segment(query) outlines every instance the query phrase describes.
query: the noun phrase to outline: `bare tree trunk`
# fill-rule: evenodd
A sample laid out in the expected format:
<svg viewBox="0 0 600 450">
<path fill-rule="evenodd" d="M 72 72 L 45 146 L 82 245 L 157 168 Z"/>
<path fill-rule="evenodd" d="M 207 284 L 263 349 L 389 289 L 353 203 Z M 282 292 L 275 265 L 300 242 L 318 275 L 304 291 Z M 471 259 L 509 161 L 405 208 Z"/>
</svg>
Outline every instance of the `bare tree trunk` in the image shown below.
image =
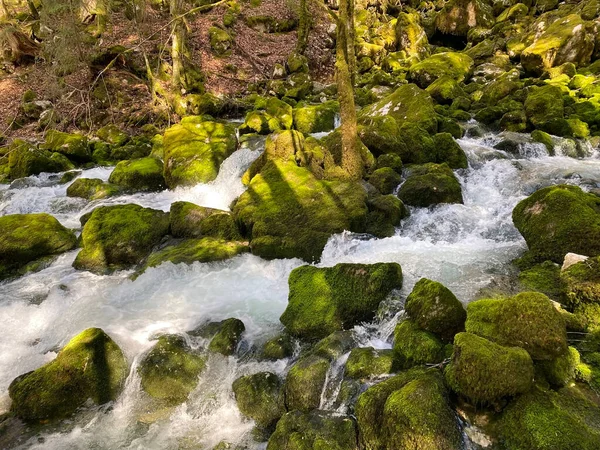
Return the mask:
<svg viewBox="0 0 600 450">
<path fill-rule="evenodd" d="M 179 89 L 182 85 L 183 63 L 185 44 L 185 33 L 186 31 L 183 17 L 175 21 L 172 36 L 172 46 L 171 50 L 172 64 L 172 87 L 175 89 Z M 184 0 L 170 0 L 170 14 L 174 19 L 182 14 Z"/>
<path fill-rule="evenodd" d="M 359 147 L 360 143 L 357 133 L 357 121 L 354 97 L 353 80 L 354 76 L 353 71 L 356 64 L 356 59 L 354 49 L 354 22 L 353 18 L 354 0 L 340 0 L 337 25 L 336 64 L 336 81 L 340 106 L 341 123 L 342 157 L 341 165 L 350 179 L 359 179 L 363 177 L 364 166 Z"/>
</svg>

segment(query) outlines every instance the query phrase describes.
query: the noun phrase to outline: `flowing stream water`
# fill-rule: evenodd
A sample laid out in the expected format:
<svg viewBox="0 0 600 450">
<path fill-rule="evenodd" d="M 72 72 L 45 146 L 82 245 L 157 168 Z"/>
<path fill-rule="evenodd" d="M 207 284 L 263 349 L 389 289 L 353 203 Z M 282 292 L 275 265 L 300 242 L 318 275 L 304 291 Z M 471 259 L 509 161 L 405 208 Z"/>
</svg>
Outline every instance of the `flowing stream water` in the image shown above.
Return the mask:
<svg viewBox="0 0 600 450">
<path fill-rule="evenodd" d="M 134 281 L 129 280 L 130 270 L 103 277 L 71 268 L 77 250 L 61 255 L 46 269 L 0 285 L 0 316 L 3 322 L 0 337 L 0 412 L 9 408 L 8 386 L 15 377 L 54 359 L 57 351 L 72 337 L 87 327 L 101 327 L 121 346 L 132 366 L 124 392 L 115 403 L 84 412 L 54 428 L 11 430 L 13 448 L 75 449 L 166 449 L 209 448 L 223 440 L 242 443 L 254 425 L 238 411 L 230 386 L 238 376 L 266 370 L 284 374 L 290 361 L 258 362 L 249 357 L 211 356 L 198 386 L 186 403 L 161 416 L 148 418 L 136 368 L 145 351 L 153 345 L 152 337 L 165 332 L 184 333 L 206 320 L 219 320 L 236 316 L 246 324 L 243 347 L 249 350 L 282 330 L 278 320 L 287 303 L 289 271 L 303 263 L 299 260 L 265 261 L 248 253 L 223 262 L 186 265 L 165 264 L 150 269 Z M 543 186 L 567 182 L 588 189 L 600 187 L 600 160 L 595 156 L 583 159 L 547 155 L 543 147 L 532 143 L 521 146 L 517 155 L 493 149 L 499 138 L 493 134 L 478 138 L 465 138 L 459 141 L 469 158 L 469 168 L 457 171 L 463 189 L 464 205 L 444 205 L 431 208 L 414 208 L 392 238 L 378 239 L 346 232 L 332 237 L 328 243 L 319 266 L 331 266 L 341 262 L 399 262 L 405 278 L 401 296 L 406 296 L 421 276 L 443 282 L 466 304 L 492 281 L 512 272 L 510 262 L 526 249 L 525 242 L 512 224 L 511 213 L 517 202 Z M 173 201 L 186 200 L 200 205 L 225 209 L 245 190 L 240 180 L 244 171 L 260 153 L 260 148 L 241 148 L 223 163 L 217 180 L 187 189 L 121 196 L 93 202 L 66 197 L 67 184 L 59 184 L 60 177 L 43 174 L 0 187 L 0 214 L 48 212 L 68 227 L 80 229 L 79 218 L 99 205 L 133 203 L 167 211 Z M 396 320 L 388 317 L 377 323 L 356 329 L 362 344 L 389 349 L 388 339 Z M 107 179 L 112 168 L 96 168 L 83 171 L 81 177 Z M 337 392 L 335 384 L 324 391 L 321 407 L 335 409 L 333 395 Z M 342 359 L 331 366 L 330 383 L 339 383 Z M 265 448 L 253 443 L 249 448 Z"/>
</svg>

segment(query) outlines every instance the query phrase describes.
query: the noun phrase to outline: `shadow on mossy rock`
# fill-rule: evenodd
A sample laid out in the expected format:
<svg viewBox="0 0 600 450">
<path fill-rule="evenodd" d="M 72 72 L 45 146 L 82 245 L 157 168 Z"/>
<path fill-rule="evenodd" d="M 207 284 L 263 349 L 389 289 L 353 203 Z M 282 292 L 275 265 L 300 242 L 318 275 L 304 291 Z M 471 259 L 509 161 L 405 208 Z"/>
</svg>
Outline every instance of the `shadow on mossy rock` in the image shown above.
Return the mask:
<svg viewBox="0 0 600 450">
<path fill-rule="evenodd" d="M 128 364 L 121 350 L 113 340 L 99 328 L 90 328 L 75 336 L 58 354 L 56 359 L 36 370 L 17 377 L 9 386 L 9 394 L 12 400 L 11 411 L 21 418 L 28 421 L 42 421 L 60 419 L 70 416 L 90 399 L 97 405 L 101 405 L 117 398 L 128 374 Z"/>
</svg>

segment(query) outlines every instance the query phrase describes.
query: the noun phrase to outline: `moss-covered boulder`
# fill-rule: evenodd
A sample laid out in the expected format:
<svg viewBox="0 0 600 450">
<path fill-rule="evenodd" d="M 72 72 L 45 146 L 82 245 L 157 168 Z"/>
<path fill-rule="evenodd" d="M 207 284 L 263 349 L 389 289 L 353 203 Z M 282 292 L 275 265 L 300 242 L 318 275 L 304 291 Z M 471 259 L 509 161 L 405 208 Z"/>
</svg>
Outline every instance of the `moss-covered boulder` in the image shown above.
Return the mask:
<svg viewBox="0 0 600 450">
<path fill-rule="evenodd" d="M 336 115 L 339 110 L 339 103 L 336 101 L 329 101 L 324 103 L 316 105 L 311 105 L 297 106 L 293 111 L 294 127 L 302 133 L 306 134 L 322 132 L 326 132 L 334 129 Z"/>
<path fill-rule="evenodd" d="M 426 59 L 411 66 L 409 73 L 409 78 L 420 87 L 425 89 L 441 77 L 448 77 L 453 80 L 460 82 L 465 80 L 470 77 L 473 71 L 474 63 L 471 57 L 464 53 L 452 52 L 444 52 L 435 54 Z"/>
<path fill-rule="evenodd" d="M 379 305 L 393 289 L 399 289 L 402 285 L 402 271 L 397 263 L 378 263 L 373 265 L 357 264 L 339 264 L 330 268 L 319 268 L 312 266 L 304 266 L 294 269 L 291 273 L 289 279 L 290 292 L 288 305 L 280 319 L 291 334 L 311 340 L 322 338 L 335 331 L 351 328 L 358 323 L 372 319 Z"/>
<path fill-rule="evenodd" d="M 11 411 L 25 421 L 45 421 L 64 418 L 69 416 L 91 399 L 94 404 L 100 405 L 116 399 L 121 391 L 129 371 L 127 362 L 120 348 L 105 332 L 97 328 L 89 328 L 71 339 L 53 361 L 33 371 L 17 377 L 9 387 L 9 394 L 12 400 Z"/>
<path fill-rule="evenodd" d="M 175 335 L 163 335 L 139 364 L 138 370 L 141 380 L 142 389 L 153 398 L 169 405 L 176 405 L 184 402 L 197 385 L 199 380 L 199 376 L 206 364 L 206 358 L 192 349 L 183 336 Z"/>
<path fill-rule="evenodd" d="M 534 369 L 532 360 L 528 353 L 520 347 L 505 347 L 470 333 L 460 333 L 455 336 L 453 353 L 451 363 L 446 367 L 445 372 L 446 381 L 453 391 L 477 403 L 484 403 L 493 402 L 507 396 L 512 396 L 526 392 L 532 387 L 534 378 Z"/>
<path fill-rule="evenodd" d="M 242 240 L 238 229 L 232 215 L 226 211 L 196 205 L 190 202 L 180 201 L 172 204 L 170 210 L 170 224 L 172 236 L 178 238 L 187 238 L 210 237 L 227 240 L 238 241 Z"/>
<path fill-rule="evenodd" d="M 91 161 L 92 156 L 87 137 L 77 134 L 66 133 L 55 130 L 50 130 L 46 133 L 45 142 L 39 147 L 43 149 L 62 154 L 74 162 L 79 163 L 85 163 Z"/>
<path fill-rule="evenodd" d="M 380 238 L 389 237 L 395 235 L 396 227 L 400 225 L 401 220 L 409 216 L 410 212 L 403 202 L 393 195 L 378 195 L 368 200 L 369 212 L 367 223 L 366 232 Z"/>
<path fill-rule="evenodd" d="M 465 326 L 467 332 L 479 335 L 502 345 L 521 347 L 528 351 L 532 358 L 538 360 L 550 360 L 565 354 L 567 350 L 567 340 L 565 320 L 549 299 L 543 294 L 535 292 L 525 292 L 509 298 L 485 299 L 470 303 L 467 308 L 467 320 Z"/>
<path fill-rule="evenodd" d="M 445 132 L 443 133 L 439 133 L 433 136 L 435 150 L 429 159 L 432 162 L 440 164 L 445 163 L 452 169 L 466 169 L 468 166 L 468 161 L 465 152 L 455 140 L 452 134 Z"/>
<path fill-rule="evenodd" d="M 430 163 L 420 166 L 415 166 L 411 171 L 405 182 L 399 187 L 398 196 L 406 205 L 421 207 L 426 207 L 441 203 L 463 203 L 461 186 L 457 178 L 447 164 L 439 164 Z"/>
<path fill-rule="evenodd" d="M 579 366 L 581 362 L 579 352 L 573 347 L 569 347 L 567 353 L 549 361 L 540 361 L 537 365 L 540 370 L 543 374 L 545 379 L 552 385 L 558 387 L 562 387 L 575 380 Z"/>
<path fill-rule="evenodd" d="M 450 290 L 438 282 L 422 278 L 415 285 L 412 291 L 407 298 L 405 304 L 405 309 L 410 318 L 421 328 L 439 336 L 444 340 L 451 341 L 455 334 L 463 330 L 466 318 L 466 312 L 462 304 Z"/>
<path fill-rule="evenodd" d="M 397 50 L 406 52 L 407 56 L 416 57 L 421 59 L 429 55 L 429 45 L 427 35 L 420 23 L 420 19 L 419 15 L 413 12 L 401 12 L 397 18 L 395 32 L 396 32 Z"/>
<path fill-rule="evenodd" d="M 263 344 L 261 357 L 268 360 L 278 360 L 292 356 L 294 352 L 294 347 L 292 339 L 287 333 L 283 333 L 270 339 Z"/>
<path fill-rule="evenodd" d="M 369 123 L 369 119 L 380 117 L 388 116 L 394 119 L 399 127 L 406 123 L 418 124 L 425 131 L 431 133 L 435 133 L 438 127 L 433 100 L 429 94 L 414 84 L 406 84 L 401 86 L 388 96 L 360 111 L 359 118 L 360 123 Z"/>
<path fill-rule="evenodd" d="M 440 373 L 434 369 L 427 370 L 419 368 L 406 371 L 373 386 L 360 395 L 356 404 L 355 413 L 359 430 L 361 448 L 379 450 L 397 448 L 432 450 L 436 449 L 453 450 L 461 448 L 461 435 L 453 412 L 449 404 L 448 396 Z"/>
<path fill-rule="evenodd" d="M 225 56 L 229 54 L 233 44 L 233 40 L 227 31 L 215 26 L 209 28 L 208 32 L 209 38 L 210 46 L 214 54 L 218 56 Z"/>
<path fill-rule="evenodd" d="M 432 364 L 440 363 L 445 358 L 445 352 L 444 343 L 437 337 L 431 333 L 421 329 L 412 320 L 405 320 L 397 325 L 394 334 L 394 356 L 396 367 L 407 369 L 417 365 Z"/>
<path fill-rule="evenodd" d="M 159 159 L 152 157 L 148 157 L 132 160 L 119 162 L 111 174 L 108 181 L 113 184 L 118 186 L 124 190 L 135 192 L 150 192 L 163 190 L 165 187 L 165 180 L 163 174 L 163 163 Z"/>
<path fill-rule="evenodd" d="M 537 34 L 532 44 L 525 48 L 521 54 L 521 63 L 524 69 L 536 75 L 541 75 L 544 70 L 561 65 L 568 62 L 573 63 L 581 68 L 589 63 L 594 49 L 594 33 L 592 24 L 585 21 L 577 14 L 571 14 L 556 20 L 552 21 L 543 32 Z"/>
<path fill-rule="evenodd" d="M 600 256 L 600 197 L 582 191 L 579 187 L 567 185 L 557 185 L 540 189 L 517 205 L 512 214 L 513 222 L 526 241 L 529 249 L 529 258 L 538 262 L 550 260 L 562 265 L 564 257 L 567 253 L 583 254 L 589 256 Z"/>
<path fill-rule="evenodd" d="M 443 75 L 427 86 L 426 90 L 439 105 L 451 105 L 455 99 L 465 97 L 466 95 L 459 82 L 450 75 Z"/>
<path fill-rule="evenodd" d="M 52 173 L 70 170 L 74 168 L 73 164 L 62 154 L 38 148 L 32 144 L 16 138 L 8 148 L 8 177 L 13 180 L 18 178 L 27 177 L 31 175 L 37 175 L 43 172 Z"/>
<path fill-rule="evenodd" d="M 387 168 L 385 167 L 391 168 L 397 173 L 401 175 L 403 167 L 403 163 L 401 159 L 398 155 L 392 154 L 383 154 L 378 157 L 376 163 L 376 169 Z"/>
<path fill-rule="evenodd" d="M 105 273 L 109 271 L 128 268 L 141 262 L 169 231 L 169 214 L 160 211 L 131 204 L 126 205 L 104 206 L 95 209 L 83 227 L 81 238 L 83 247 L 72 265 L 77 269 L 101 273 Z"/>
<path fill-rule="evenodd" d="M 165 131 L 163 142 L 164 148 L 164 175 L 166 183 L 169 188 L 180 186 L 188 186 L 200 183 L 206 183 L 215 179 L 218 174 L 221 163 L 237 149 L 237 141 L 235 127 L 231 124 L 202 121 L 201 117 L 192 116 L 185 119 L 180 123 L 171 127 Z"/>
<path fill-rule="evenodd" d="M 436 29 L 440 32 L 444 34 L 466 37 L 469 31 L 477 27 L 484 28 L 491 28 L 495 22 L 493 11 L 490 5 L 486 2 L 482 0 L 450 0 L 445 4 L 443 8 L 437 16 L 435 20 Z"/>
<path fill-rule="evenodd" d="M 232 386 L 239 410 L 246 416 L 254 420 L 259 428 L 267 429 L 275 425 L 276 423 L 286 412 L 284 402 L 282 385 L 277 375 L 269 372 L 262 372 L 241 377 L 235 380 Z"/>
<path fill-rule="evenodd" d="M 563 296 L 565 291 L 565 286 L 561 276 L 561 267 L 557 264 L 551 261 L 547 261 L 533 266 L 520 272 L 518 277 L 520 286 L 527 291 L 535 291 L 543 293 L 553 300 L 563 300 Z"/>
<path fill-rule="evenodd" d="M 78 178 L 68 187 L 66 192 L 68 197 L 77 197 L 89 200 L 97 200 L 117 195 L 122 192 L 119 186 L 109 183 L 107 183 L 100 179 L 96 179 Z"/>
<path fill-rule="evenodd" d="M 559 87 L 551 85 L 535 88 L 530 91 L 524 104 L 524 110 L 529 123 L 536 128 L 549 133 L 562 136 L 569 133 L 568 124 L 564 118 L 564 105 L 561 91 Z"/>
<path fill-rule="evenodd" d="M 126 144 L 130 139 L 129 135 L 113 124 L 109 124 L 100 128 L 96 132 L 96 136 L 108 143 L 115 146 L 122 146 Z"/>
<path fill-rule="evenodd" d="M 217 323 L 218 327 L 217 328 L 218 330 L 208 345 L 208 350 L 212 352 L 219 353 L 225 356 L 229 356 L 234 354 L 245 330 L 245 326 L 243 322 L 236 318 L 230 318 Z"/>
<path fill-rule="evenodd" d="M 270 97 L 264 103 L 264 110 L 251 111 L 247 114 L 244 124 L 239 128 L 240 134 L 256 133 L 259 134 L 269 134 L 275 132 L 292 128 L 294 119 L 292 106 L 285 102 L 274 97 Z"/>
<path fill-rule="evenodd" d="M 356 424 L 352 418 L 322 411 L 316 411 L 308 413 L 303 413 L 299 411 L 291 411 L 283 416 L 277 424 L 276 430 L 269 439 L 266 450 L 285 450 L 306 449 L 323 450 L 327 449 L 344 450 L 358 450 Z"/>
<path fill-rule="evenodd" d="M 503 445 L 509 450 L 526 449 L 546 450 L 555 449 L 569 449 L 592 450 L 597 449 L 600 442 L 600 408 L 582 395 L 575 387 L 561 389 L 557 392 L 538 388 L 527 394 L 522 396 L 509 405 L 504 412 L 499 424 L 500 437 Z"/>
<path fill-rule="evenodd" d="M 594 304 L 600 305 L 600 257 L 593 257 L 573 265 L 565 269 L 560 275 L 561 286 L 565 295 L 564 299 L 569 307 L 576 308 L 583 305 Z"/>
<path fill-rule="evenodd" d="M 383 350 L 375 349 L 372 347 L 361 347 L 352 349 L 346 362 L 344 375 L 348 377 L 356 379 L 365 379 L 374 378 L 392 373 L 395 367 L 394 360 L 393 351 L 387 349 Z"/>
<path fill-rule="evenodd" d="M 285 161 L 268 161 L 259 174 L 253 177 L 246 192 L 239 197 L 233 209 L 233 214 L 242 227 L 244 234 L 250 238 L 252 253 L 267 259 L 299 257 L 307 261 L 318 260 L 327 241 L 331 235 L 345 230 L 356 231 L 364 231 L 367 216 L 366 193 L 359 184 L 352 182 L 318 180 L 307 168 L 298 167 L 296 163 Z"/>
<path fill-rule="evenodd" d="M 40 214 L 13 214 L 0 217 L 0 280 L 17 274 L 22 270 L 27 270 L 27 264 L 42 258 L 59 254 L 77 247 L 77 240 L 73 232 L 67 229 L 49 214 L 42 213 Z"/>
<path fill-rule="evenodd" d="M 288 410 L 296 410 L 307 412 L 319 408 L 322 392 L 326 381 L 327 375 L 330 365 L 330 361 L 323 357 L 311 354 L 297 361 L 291 368 L 287 374 L 284 387 L 285 391 L 285 403 Z"/>
<path fill-rule="evenodd" d="M 401 177 L 394 169 L 387 167 L 377 169 L 370 175 L 369 179 L 369 183 L 375 187 L 380 193 L 385 195 L 393 193 L 396 187 L 401 183 Z"/>
</svg>

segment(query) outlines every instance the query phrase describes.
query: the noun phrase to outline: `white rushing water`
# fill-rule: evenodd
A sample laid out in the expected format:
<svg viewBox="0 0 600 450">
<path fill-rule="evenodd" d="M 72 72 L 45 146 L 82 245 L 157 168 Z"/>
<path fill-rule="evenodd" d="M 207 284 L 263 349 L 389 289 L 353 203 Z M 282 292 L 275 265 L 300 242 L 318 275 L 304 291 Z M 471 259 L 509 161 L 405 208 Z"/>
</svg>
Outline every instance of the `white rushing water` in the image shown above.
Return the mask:
<svg viewBox="0 0 600 450">
<path fill-rule="evenodd" d="M 87 327 L 101 327 L 121 346 L 133 367 L 124 392 L 108 411 L 84 413 L 66 425 L 24 437 L 18 444 L 23 448 L 66 449 L 147 449 L 210 448 L 222 440 L 239 442 L 248 436 L 253 424 L 239 414 L 230 385 L 240 375 L 265 370 L 284 373 L 287 361 L 259 362 L 212 355 L 198 386 L 187 402 L 159 420 L 148 420 L 136 372 L 137 363 L 159 332 L 186 332 L 204 321 L 238 317 L 245 323 L 248 347 L 265 340 L 281 330 L 278 319 L 287 303 L 289 271 L 303 263 L 298 260 L 266 261 L 248 254 L 218 263 L 183 265 L 165 264 L 148 270 L 133 282 L 128 271 L 102 276 L 76 271 L 71 267 L 75 251 L 60 256 L 51 266 L 39 272 L 0 285 L 0 315 L 3 327 L 0 336 L 0 412 L 9 406 L 7 387 L 14 378 L 53 359 L 57 351 L 73 336 Z M 495 137 L 459 140 L 469 159 L 469 168 L 457 172 L 463 188 L 464 204 L 412 209 L 412 215 L 400 225 L 395 236 L 381 240 L 348 233 L 331 237 L 319 265 L 330 266 L 340 262 L 399 262 L 405 275 L 404 296 L 419 278 L 426 277 L 445 283 L 465 304 L 493 279 L 510 272 L 510 262 L 525 250 L 525 243 L 512 224 L 511 213 L 517 202 L 541 187 L 562 182 L 592 188 L 600 186 L 600 159 L 590 158 L 579 160 L 560 156 L 548 158 L 538 146 L 525 146 L 517 156 L 492 149 Z M 58 218 L 66 227 L 79 228 L 79 216 L 100 205 L 134 203 L 167 211 L 173 201 L 186 200 L 205 206 L 227 209 L 232 201 L 244 191 L 240 176 L 260 152 L 242 148 L 225 161 L 215 182 L 161 193 L 126 195 L 91 203 L 66 197 L 67 184 L 60 185 L 56 176 L 39 175 L 0 188 L 0 214 L 47 212 Z M 393 328 L 393 321 L 373 333 L 371 328 L 361 328 L 362 341 L 379 348 L 390 347 L 384 340 Z M 97 168 L 83 171 L 82 177 L 108 179 L 111 168 Z M 323 398 L 322 405 L 333 407 L 332 398 Z"/>
</svg>

